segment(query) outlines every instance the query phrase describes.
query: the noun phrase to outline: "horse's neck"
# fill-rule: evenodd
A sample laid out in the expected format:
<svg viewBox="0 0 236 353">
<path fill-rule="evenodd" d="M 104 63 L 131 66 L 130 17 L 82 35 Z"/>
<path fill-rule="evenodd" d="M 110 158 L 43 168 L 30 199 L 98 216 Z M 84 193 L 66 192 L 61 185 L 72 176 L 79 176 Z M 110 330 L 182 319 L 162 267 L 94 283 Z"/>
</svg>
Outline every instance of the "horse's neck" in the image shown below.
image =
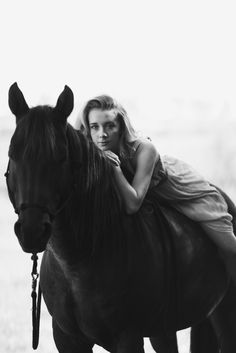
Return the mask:
<svg viewBox="0 0 236 353">
<path fill-rule="evenodd" d="M 73 259 L 80 258 L 90 258 L 98 256 L 107 255 L 114 252 L 115 247 L 119 244 L 121 236 L 119 221 L 121 217 L 121 212 L 119 200 L 115 189 L 111 165 L 107 161 L 100 151 L 82 137 L 80 143 L 76 144 L 76 140 L 69 141 L 73 152 L 71 155 L 71 160 L 74 179 L 75 189 L 71 200 L 64 211 L 56 220 L 55 235 L 53 240 L 57 249 L 64 257 Z"/>
</svg>

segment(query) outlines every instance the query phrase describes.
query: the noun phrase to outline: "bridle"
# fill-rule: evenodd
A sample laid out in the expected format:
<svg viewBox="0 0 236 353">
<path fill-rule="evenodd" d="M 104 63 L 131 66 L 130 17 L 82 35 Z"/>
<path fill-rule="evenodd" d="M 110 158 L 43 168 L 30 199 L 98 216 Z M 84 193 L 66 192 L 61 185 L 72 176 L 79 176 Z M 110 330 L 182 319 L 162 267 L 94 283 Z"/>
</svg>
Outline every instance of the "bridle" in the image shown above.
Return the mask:
<svg viewBox="0 0 236 353">
<path fill-rule="evenodd" d="M 73 196 L 77 185 L 77 181 L 75 177 L 77 174 L 78 170 L 81 166 L 81 163 L 77 163 L 76 167 L 76 171 L 72 169 L 73 179 L 72 187 L 67 197 L 57 209 L 53 213 L 48 207 L 35 203 L 23 203 L 17 208 L 14 195 L 9 185 L 10 165 L 10 159 L 9 159 L 6 172 L 3 174 L 6 178 L 6 183 L 9 197 L 12 204 L 14 208 L 16 214 L 19 214 L 20 212 L 30 208 L 36 208 L 49 215 L 51 221 L 64 209 Z M 33 266 L 31 274 L 32 278 L 32 290 L 31 294 L 32 300 L 32 347 L 35 351 L 37 349 L 39 341 L 40 320 L 41 304 L 41 295 L 42 297 L 40 282 L 38 286 L 38 293 L 37 290 L 37 283 L 39 276 L 37 269 L 37 262 L 38 258 L 37 253 L 33 253 L 31 257 L 33 261 Z"/>
<path fill-rule="evenodd" d="M 10 159 L 9 159 L 6 172 L 5 171 L 4 175 L 6 178 L 6 183 L 9 197 L 12 204 L 14 208 L 15 213 L 19 215 L 21 211 L 23 211 L 30 208 L 36 208 L 49 215 L 51 221 L 63 210 L 71 199 L 74 193 L 77 183 L 74 177 L 73 178 L 73 182 L 72 187 L 67 197 L 58 207 L 55 211 L 50 210 L 47 206 L 44 206 L 37 203 L 23 203 L 19 206 L 16 206 L 14 195 L 9 185 L 10 165 Z"/>
</svg>

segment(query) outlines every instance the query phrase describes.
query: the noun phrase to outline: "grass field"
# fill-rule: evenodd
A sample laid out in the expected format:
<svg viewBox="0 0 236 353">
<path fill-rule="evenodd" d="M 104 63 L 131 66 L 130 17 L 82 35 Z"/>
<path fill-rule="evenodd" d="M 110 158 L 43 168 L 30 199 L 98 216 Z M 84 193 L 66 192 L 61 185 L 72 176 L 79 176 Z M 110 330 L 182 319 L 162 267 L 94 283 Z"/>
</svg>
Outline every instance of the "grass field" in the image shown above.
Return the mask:
<svg viewBox="0 0 236 353">
<path fill-rule="evenodd" d="M 0 329 L 0 351 L 4 353 L 28 353 L 33 351 L 31 347 L 31 277 L 30 275 L 32 263 L 30 259 L 30 255 L 23 253 L 14 234 L 13 227 L 16 217 L 7 196 L 3 174 L 7 163 L 7 152 L 10 136 L 10 132 L 1 133 L 0 168 L 1 175 L 0 184 L 0 221 L 1 225 L 0 242 L 0 310 L 1 314 Z M 235 183 L 236 170 L 235 155 L 235 145 L 232 146 L 232 141 L 229 137 L 226 145 L 220 134 L 184 134 L 179 132 L 171 135 L 170 139 L 168 135 L 158 135 L 155 140 L 160 147 L 161 151 L 169 153 L 186 160 L 189 162 L 194 161 L 195 166 L 217 184 L 225 189 L 235 201 L 236 200 Z M 44 304 L 42 310 L 40 344 L 38 350 L 39 353 L 57 353 L 52 337 L 51 321 Z M 180 353 L 187 353 L 189 350 L 189 332 L 186 330 L 178 334 Z M 151 352 L 151 348 L 149 342 L 145 341 L 146 352 Z M 104 350 L 96 346 L 94 350 L 96 353 L 104 351 Z M 231 134 L 231 130 L 227 132 Z"/>
</svg>

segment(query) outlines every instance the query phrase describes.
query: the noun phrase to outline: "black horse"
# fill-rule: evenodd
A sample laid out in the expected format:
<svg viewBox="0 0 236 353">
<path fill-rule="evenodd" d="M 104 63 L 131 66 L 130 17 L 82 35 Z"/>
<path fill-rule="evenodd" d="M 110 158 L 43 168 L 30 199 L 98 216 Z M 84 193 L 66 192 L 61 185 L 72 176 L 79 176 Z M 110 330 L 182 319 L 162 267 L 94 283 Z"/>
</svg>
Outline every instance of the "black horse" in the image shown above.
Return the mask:
<svg viewBox="0 0 236 353">
<path fill-rule="evenodd" d="M 236 351 L 236 304 L 232 299 L 236 292 L 229 282 L 223 265 L 214 246 L 199 226 L 168 206 L 160 205 L 154 212 L 151 194 L 147 196 L 139 212 L 131 217 L 125 214 L 115 185 L 112 167 L 104 154 L 80 132 L 73 129 L 67 120 L 73 108 L 73 93 L 67 85 L 59 97 L 55 107 L 43 106 L 29 108 L 16 83 L 9 89 L 9 106 L 16 118 L 16 128 L 11 140 L 9 151 L 9 163 L 7 177 L 9 195 L 18 215 L 15 232 L 22 248 L 26 252 L 35 254 L 44 251 L 40 274 L 40 283 L 45 301 L 52 318 L 54 340 L 60 353 L 91 353 L 93 345 L 97 344 L 114 353 L 124 353 L 143 352 L 143 337 L 149 337 L 155 350 L 162 353 L 178 352 L 175 331 L 195 325 L 192 335 L 192 353 L 204 353 L 203 348 L 197 351 L 204 331 L 211 332 L 211 346 L 205 341 L 208 353 Z"/>
</svg>

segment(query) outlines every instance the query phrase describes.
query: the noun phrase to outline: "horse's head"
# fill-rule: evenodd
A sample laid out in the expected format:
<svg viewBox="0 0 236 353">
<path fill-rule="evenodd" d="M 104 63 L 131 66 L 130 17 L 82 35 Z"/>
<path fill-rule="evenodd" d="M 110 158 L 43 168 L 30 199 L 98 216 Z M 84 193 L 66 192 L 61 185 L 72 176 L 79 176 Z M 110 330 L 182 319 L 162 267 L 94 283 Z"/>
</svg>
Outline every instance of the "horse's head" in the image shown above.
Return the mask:
<svg viewBox="0 0 236 353">
<path fill-rule="evenodd" d="M 9 106 L 12 112 L 16 117 L 16 128 L 11 140 L 9 151 L 9 162 L 7 174 L 7 180 L 9 195 L 18 215 L 18 219 L 15 225 L 15 232 L 24 251 L 34 253 L 44 251 L 51 235 L 53 218 L 62 209 L 72 192 L 72 176 L 70 162 L 68 154 L 68 143 L 66 135 L 67 118 L 73 109 L 73 94 L 69 87 L 65 86 L 64 90 L 60 95 L 54 108 L 47 106 L 38 106 L 33 108 L 29 108 L 21 92 L 16 83 L 10 87 L 9 94 Z"/>
</svg>

